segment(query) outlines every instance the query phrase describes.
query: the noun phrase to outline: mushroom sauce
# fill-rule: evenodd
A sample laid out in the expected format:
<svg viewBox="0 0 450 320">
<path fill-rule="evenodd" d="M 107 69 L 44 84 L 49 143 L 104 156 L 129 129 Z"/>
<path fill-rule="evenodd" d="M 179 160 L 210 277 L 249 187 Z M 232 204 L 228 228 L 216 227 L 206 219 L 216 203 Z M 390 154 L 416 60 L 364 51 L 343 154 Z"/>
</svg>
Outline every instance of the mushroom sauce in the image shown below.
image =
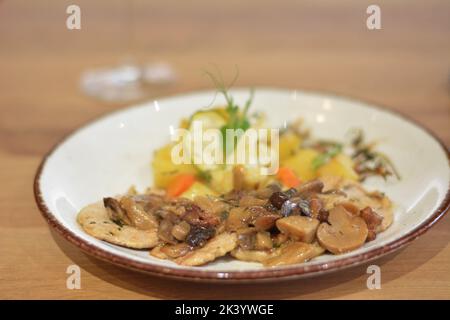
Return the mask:
<svg viewBox="0 0 450 320">
<path fill-rule="evenodd" d="M 153 257 L 171 260 L 181 265 L 193 266 L 205 264 L 228 254 L 238 260 L 259 262 L 266 266 L 275 266 L 305 262 L 325 252 L 340 254 L 354 250 L 362 246 L 365 242 L 374 240 L 378 233 L 386 229 L 392 222 L 391 202 L 383 194 L 364 191 L 359 183 L 342 178 L 331 177 L 312 180 L 304 183 L 295 188 L 282 189 L 280 184 L 275 183 L 253 190 L 234 190 L 219 196 L 199 195 L 192 200 L 181 197 L 170 197 L 163 191 L 150 190 L 142 195 L 132 191 L 121 197 L 103 199 L 103 209 L 116 231 L 116 236 L 120 238 L 124 228 L 130 228 L 153 235 L 155 240 L 145 246 Z M 134 248 L 133 242 L 108 240 L 91 230 L 91 234 L 107 241 Z M 81 211 L 78 221 L 84 226 L 87 222 L 82 219 L 89 213 Z M 92 219 L 89 224 L 92 228 Z"/>
</svg>

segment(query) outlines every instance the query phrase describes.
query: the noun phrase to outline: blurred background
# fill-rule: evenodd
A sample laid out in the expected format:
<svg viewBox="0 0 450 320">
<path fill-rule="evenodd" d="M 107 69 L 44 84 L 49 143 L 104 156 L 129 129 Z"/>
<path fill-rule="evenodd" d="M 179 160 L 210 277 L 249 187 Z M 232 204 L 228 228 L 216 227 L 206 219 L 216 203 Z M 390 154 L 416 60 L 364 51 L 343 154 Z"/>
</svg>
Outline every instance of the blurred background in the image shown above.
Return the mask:
<svg viewBox="0 0 450 320">
<path fill-rule="evenodd" d="M 42 154 L 65 134 L 88 120 L 113 109 L 128 105 L 132 102 L 105 102 L 85 95 L 79 87 L 82 73 L 96 68 L 113 67 L 130 62 L 140 64 L 166 62 L 177 75 L 177 81 L 169 85 L 151 86 L 141 100 L 177 93 L 213 87 L 210 81 L 202 72 L 215 66 L 221 69 L 225 77 L 232 78 L 236 65 L 240 72 L 236 86 L 271 86 L 332 92 L 378 103 L 406 113 L 433 130 L 439 136 L 450 144 L 450 110 L 449 87 L 450 61 L 450 4 L 449 0 L 415 1 L 376 1 L 381 9 L 382 30 L 368 30 L 366 26 L 367 8 L 373 2 L 361 0 L 333 1 L 210 1 L 200 0 L 184 1 L 162 0 L 142 1 L 62 0 L 30 1 L 17 0 L 13 1 L 0 1 L 0 136 L 2 145 L 12 152 Z M 66 7 L 76 3 L 81 9 L 81 30 L 67 30 L 66 25 Z"/>
<path fill-rule="evenodd" d="M 388 0 L 302 1 L 234 0 L 220 1 L 130 0 L 126 1 L 110 0 L 0 0 L 0 181 L 4 182 L 0 191 L 1 233 L 0 259 L 8 258 L 8 264 L 0 263 L 0 277 L 3 295 L 10 297 L 76 297 L 78 293 L 55 289 L 65 282 L 65 268 L 73 261 L 80 263 L 93 275 L 86 278 L 97 297 L 123 297 L 136 291 L 145 296 L 150 291 L 163 297 L 188 296 L 202 298 L 200 285 L 185 288 L 162 280 L 147 281 L 144 277 L 90 259 L 61 240 L 52 241 L 47 225 L 39 215 L 34 202 L 31 185 L 34 174 L 44 154 L 67 134 L 86 122 L 106 113 L 139 102 L 188 91 L 212 88 L 212 82 L 202 73 L 206 69 L 220 68 L 225 78 L 232 79 L 237 65 L 240 73 L 236 86 L 269 86 L 329 92 L 369 101 L 404 113 L 430 129 L 450 146 L 450 0 Z M 448 272 L 441 248 L 448 246 L 448 223 L 442 223 L 426 238 L 400 254 L 401 258 L 386 264 L 384 278 L 391 280 L 381 292 L 364 290 L 365 277 L 357 280 L 345 273 L 292 287 L 287 284 L 255 290 L 240 290 L 243 298 L 304 296 L 325 298 L 339 296 L 405 298 L 403 288 L 416 298 L 427 294 L 449 298 L 448 283 L 441 282 L 439 276 Z M 81 88 L 82 75 L 98 68 L 114 68 L 123 64 L 150 65 L 162 62 L 163 75 L 172 70 L 176 77 L 167 84 L 148 85 L 143 95 L 132 101 L 107 101 L 88 95 Z M 67 7 L 73 3 L 81 7 L 81 30 L 66 29 Z M 377 4 L 381 9 L 381 30 L 367 30 L 367 6 Z M 223 289 L 224 296 L 235 297 L 234 288 Z M 416 257 L 417 250 L 425 250 L 426 254 Z M 434 284 L 433 292 L 422 289 Z M 422 265 L 427 265 L 430 272 L 423 272 Z M 439 263 L 427 264 L 432 257 Z"/>
</svg>

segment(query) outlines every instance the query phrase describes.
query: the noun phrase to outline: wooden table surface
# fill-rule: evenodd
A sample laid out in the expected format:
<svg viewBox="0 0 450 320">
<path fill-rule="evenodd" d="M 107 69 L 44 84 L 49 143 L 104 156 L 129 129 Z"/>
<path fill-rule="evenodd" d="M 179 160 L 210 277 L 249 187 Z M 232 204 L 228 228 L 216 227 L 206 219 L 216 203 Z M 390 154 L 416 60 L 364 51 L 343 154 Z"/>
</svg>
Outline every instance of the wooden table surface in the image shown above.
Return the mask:
<svg viewBox="0 0 450 320">
<path fill-rule="evenodd" d="M 193 298 L 285 298 L 289 299 L 322 298 L 389 299 L 450 298 L 450 217 L 446 217 L 426 234 L 405 249 L 376 262 L 382 268 L 382 289 L 367 290 L 366 266 L 312 279 L 257 285 L 217 285 L 189 283 L 152 277 L 122 269 L 89 257 L 50 230 L 35 205 L 32 189 L 34 173 L 44 154 L 65 135 L 91 119 L 125 106 L 130 103 L 106 103 L 83 95 L 79 88 L 80 74 L 87 69 L 117 64 L 130 59 L 140 62 L 166 61 L 180 74 L 177 83 L 170 86 L 154 88 L 147 99 L 212 87 L 201 71 L 216 65 L 230 77 L 235 64 L 240 68 L 238 86 L 259 85 L 327 91 L 371 101 L 405 113 L 433 131 L 450 146 L 450 108 L 449 85 L 450 59 L 450 1 L 377 1 L 382 11 L 382 30 L 370 31 L 366 28 L 366 9 L 371 1 L 244 1 L 150 1 L 54 1 L 0 1 L 0 298 L 148 298 L 152 299 Z M 82 30 L 70 31 L 65 28 L 66 6 L 77 3 L 82 9 Z M 81 269 L 81 290 L 66 289 L 66 267 L 76 263 Z"/>
</svg>

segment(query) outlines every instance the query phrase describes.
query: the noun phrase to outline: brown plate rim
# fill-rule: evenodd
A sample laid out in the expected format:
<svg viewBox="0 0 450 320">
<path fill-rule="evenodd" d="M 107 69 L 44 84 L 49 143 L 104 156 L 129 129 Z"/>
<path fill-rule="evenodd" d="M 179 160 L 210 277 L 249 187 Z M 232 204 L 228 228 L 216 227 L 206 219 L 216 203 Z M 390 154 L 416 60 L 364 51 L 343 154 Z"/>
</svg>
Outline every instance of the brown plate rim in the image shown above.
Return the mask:
<svg viewBox="0 0 450 320">
<path fill-rule="evenodd" d="M 385 245 L 351 257 L 329 262 L 324 262 L 311 265 L 297 265 L 276 269 L 263 269 L 255 271 L 223 271 L 180 269 L 144 263 L 111 253 L 87 242 L 65 227 L 56 219 L 44 202 L 41 191 L 39 181 L 47 160 L 56 150 L 61 145 L 70 137 L 77 132 L 99 121 L 103 118 L 128 109 L 122 108 L 91 120 L 69 133 L 53 146 L 43 158 L 36 171 L 34 179 L 33 189 L 36 203 L 41 213 L 49 225 L 67 240 L 79 248 L 84 252 L 97 258 L 126 268 L 148 273 L 159 276 L 190 280 L 218 280 L 222 282 L 230 282 L 254 280 L 278 280 L 295 277 L 301 277 L 312 274 L 317 274 L 339 270 L 372 260 L 393 252 L 408 244 L 427 231 L 446 214 L 450 206 L 450 185 L 443 201 L 433 214 L 418 226 L 403 236 Z M 273 87 L 267 88 L 261 87 L 255 89 L 283 92 L 288 92 L 295 90 L 300 93 L 343 99 L 352 102 L 360 103 L 372 108 L 384 111 L 400 118 L 422 129 L 434 139 L 442 148 L 450 165 L 450 153 L 442 140 L 426 127 L 400 112 L 378 104 L 334 93 Z M 162 98 L 166 99 L 210 92 L 206 90 L 174 95 Z M 244 88 L 235 88 L 236 92 Z"/>
</svg>

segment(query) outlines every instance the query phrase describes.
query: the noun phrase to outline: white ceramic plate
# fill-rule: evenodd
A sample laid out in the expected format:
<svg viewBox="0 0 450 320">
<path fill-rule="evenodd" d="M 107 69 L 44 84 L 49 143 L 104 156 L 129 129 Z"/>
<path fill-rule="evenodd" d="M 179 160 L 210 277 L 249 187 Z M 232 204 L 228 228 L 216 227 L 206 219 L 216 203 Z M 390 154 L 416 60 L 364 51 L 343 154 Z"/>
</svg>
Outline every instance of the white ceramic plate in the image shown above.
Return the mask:
<svg viewBox="0 0 450 320">
<path fill-rule="evenodd" d="M 387 154 L 397 167 L 402 179 L 385 181 L 374 177 L 365 184 L 369 189 L 375 188 L 385 192 L 395 203 L 395 219 L 392 226 L 358 250 L 338 256 L 324 255 L 303 264 L 269 269 L 255 263 L 249 263 L 223 258 L 203 267 L 185 267 L 149 256 L 148 251 L 130 250 L 98 240 L 84 233 L 76 221 L 76 215 L 83 206 L 98 201 L 103 197 L 123 193 L 133 184 L 141 191 L 152 184 L 152 175 L 150 165 L 153 151 L 169 141 L 171 126 L 176 127 L 182 117 L 186 117 L 200 108 L 210 105 L 215 95 L 212 91 L 195 93 L 166 98 L 129 108 L 110 114 L 79 129 L 54 148 L 44 159 L 36 175 L 35 192 L 37 203 L 47 221 L 67 239 L 89 254 L 121 266 L 154 274 L 187 279 L 240 281 L 269 280 L 314 275 L 347 267 L 368 261 L 398 249 L 416 238 L 441 218 L 448 208 L 450 200 L 449 189 L 450 174 L 448 152 L 443 144 L 428 131 L 402 116 L 369 104 L 335 96 L 297 91 L 266 89 L 256 89 L 252 110 L 265 111 L 271 127 L 282 127 L 286 123 L 302 116 L 315 137 L 342 140 L 349 128 L 360 127 L 364 129 L 367 140 L 380 140 L 379 150 Z M 243 104 L 248 97 L 249 89 L 231 91 L 237 102 Z M 218 96 L 214 105 L 225 104 Z"/>
</svg>

